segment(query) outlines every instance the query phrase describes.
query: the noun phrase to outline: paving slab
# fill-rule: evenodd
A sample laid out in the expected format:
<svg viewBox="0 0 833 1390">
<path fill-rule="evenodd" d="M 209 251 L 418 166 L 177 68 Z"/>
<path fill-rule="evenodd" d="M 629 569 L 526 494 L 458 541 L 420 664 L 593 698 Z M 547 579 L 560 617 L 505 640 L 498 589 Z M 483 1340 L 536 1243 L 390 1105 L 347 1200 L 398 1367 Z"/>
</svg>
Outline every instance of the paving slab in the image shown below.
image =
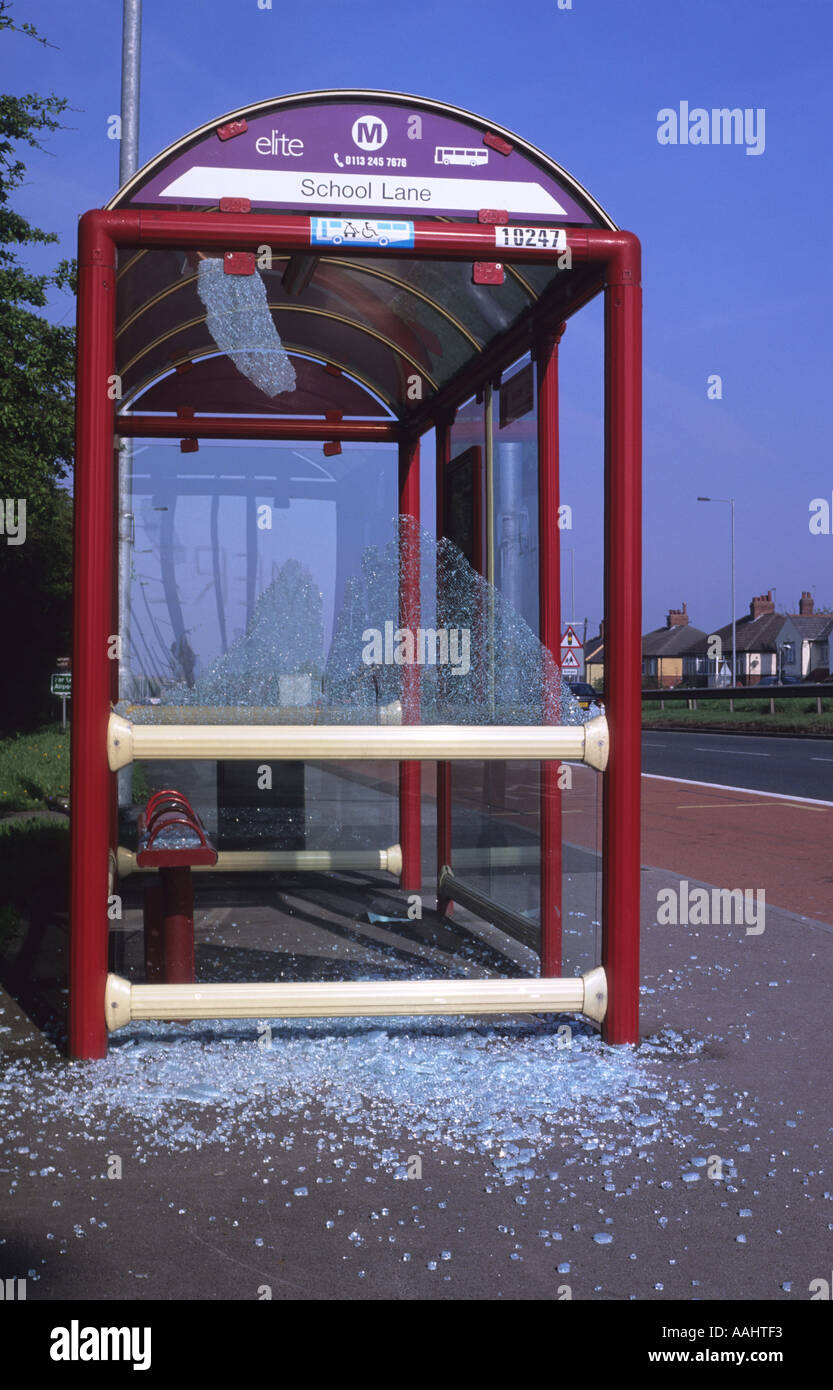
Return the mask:
<svg viewBox="0 0 833 1390">
<path fill-rule="evenodd" d="M 26 1278 L 28 1300 L 170 1300 L 809 1300 L 812 1280 L 829 1277 L 833 1236 L 829 1030 L 833 928 L 772 908 L 759 935 L 736 923 L 678 926 L 657 923 L 658 896 L 681 885 L 666 869 L 643 871 L 642 1042 L 638 1048 L 607 1049 L 592 1028 L 567 1019 L 241 1021 L 209 1024 L 136 1024 L 114 1036 L 107 1061 L 71 1064 L 59 1053 L 55 1023 L 42 1032 L 6 993 L 0 999 L 0 1278 Z M 198 931 L 198 959 L 203 975 L 294 977 L 334 968 L 343 976 L 431 973 L 531 973 L 530 952 L 458 910 L 452 926 L 426 910 L 421 922 L 408 921 L 404 901 L 383 875 L 330 875 L 287 882 L 258 903 L 258 883 L 239 901 L 208 905 Z M 122 945 L 127 971 L 139 960 L 138 921 L 127 916 Z M 595 904 L 595 875 L 586 875 L 587 924 Z M 373 923 L 367 911 L 401 920 Z"/>
</svg>

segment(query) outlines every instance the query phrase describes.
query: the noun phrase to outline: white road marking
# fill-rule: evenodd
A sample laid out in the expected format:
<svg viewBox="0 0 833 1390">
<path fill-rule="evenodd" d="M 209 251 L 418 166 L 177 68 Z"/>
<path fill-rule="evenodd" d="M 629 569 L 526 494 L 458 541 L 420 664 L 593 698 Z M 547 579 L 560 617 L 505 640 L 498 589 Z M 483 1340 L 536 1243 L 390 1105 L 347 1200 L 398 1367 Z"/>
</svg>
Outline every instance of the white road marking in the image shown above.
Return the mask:
<svg viewBox="0 0 833 1390">
<path fill-rule="evenodd" d="M 738 791 L 750 795 L 773 798 L 782 801 L 795 802 L 821 806 L 833 806 L 833 801 L 824 800 L 770 792 L 724 784 L 717 784 L 642 772 L 642 777 L 687 785 L 713 788 L 723 791 Z"/>
<path fill-rule="evenodd" d="M 727 755 L 769 757 L 773 755 L 766 753 L 754 752 L 746 750 L 735 750 L 721 749 L 721 754 Z M 714 748 L 695 747 L 694 751 L 713 752 L 718 751 Z"/>
</svg>

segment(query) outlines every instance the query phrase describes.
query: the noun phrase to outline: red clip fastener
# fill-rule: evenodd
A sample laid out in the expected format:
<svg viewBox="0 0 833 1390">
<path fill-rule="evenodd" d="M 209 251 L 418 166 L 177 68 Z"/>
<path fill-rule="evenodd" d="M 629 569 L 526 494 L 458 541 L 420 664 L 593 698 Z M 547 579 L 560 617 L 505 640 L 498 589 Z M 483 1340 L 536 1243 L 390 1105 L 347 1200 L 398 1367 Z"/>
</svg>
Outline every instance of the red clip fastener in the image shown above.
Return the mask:
<svg viewBox="0 0 833 1390">
<path fill-rule="evenodd" d="M 249 198 L 245 197 L 222 197 L 219 203 L 219 211 L 225 213 L 247 213 L 251 211 L 251 203 Z"/>
<path fill-rule="evenodd" d="M 503 138 L 488 131 L 483 138 L 483 143 L 502 155 L 507 156 L 513 152 L 513 146 Z"/>
<path fill-rule="evenodd" d="M 499 225 L 504 225 L 508 224 L 508 212 L 503 210 L 489 209 L 482 209 L 478 211 L 477 221 L 482 224 Z"/>
<path fill-rule="evenodd" d="M 334 376 L 342 376 L 342 369 L 334 364 L 328 363 L 324 367 L 324 371 L 328 374 Z"/>
<path fill-rule="evenodd" d="M 328 457 L 341 454 L 342 452 L 342 447 L 340 442 L 336 441 L 325 442 L 323 446 L 323 454 Z"/>
<path fill-rule="evenodd" d="M 248 276 L 255 274 L 255 254 L 248 252 L 226 252 L 223 259 L 224 270 L 225 274 L 234 275 Z"/>
<path fill-rule="evenodd" d="M 343 412 L 336 410 L 325 411 L 325 420 L 329 422 L 335 422 L 343 420 Z"/>
<path fill-rule="evenodd" d="M 193 437 L 190 437 L 180 440 L 180 452 L 184 454 L 191 453 L 199 451 L 199 442 L 197 438 Z"/>
<path fill-rule="evenodd" d="M 237 120 L 229 122 L 217 128 L 216 134 L 221 141 L 225 141 L 233 138 L 247 131 L 248 125 L 244 117 Z"/>
<path fill-rule="evenodd" d="M 504 283 L 504 269 L 502 263 L 474 262 L 472 269 L 472 283 L 479 285 L 498 285 Z"/>
</svg>

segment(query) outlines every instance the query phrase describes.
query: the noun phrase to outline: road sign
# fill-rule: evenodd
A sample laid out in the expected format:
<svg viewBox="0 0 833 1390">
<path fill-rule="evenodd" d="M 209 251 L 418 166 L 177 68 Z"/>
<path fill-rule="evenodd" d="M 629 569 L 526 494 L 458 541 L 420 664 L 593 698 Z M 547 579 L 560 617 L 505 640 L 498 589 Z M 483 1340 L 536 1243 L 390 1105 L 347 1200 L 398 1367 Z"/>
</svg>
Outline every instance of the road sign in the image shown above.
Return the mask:
<svg viewBox="0 0 833 1390">
<path fill-rule="evenodd" d="M 561 639 L 561 645 L 562 649 L 581 649 L 583 644 L 576 633 L 573 627 L 568 625 Z"/>
<path fill-rule="evenodd" d="M 577 654 L 574 650 L 567 650 L 562 653 L 561 666 L 562 671 L 569 673 L 577 673 L 581 668 L 581 663 Z"/>
<path fill-rule="evenodd" d="M 66 731 L 67 720 L 66 719 L 67 699 L 71 697 L 71 690 L 72 676 L 71 671 L 63 670 L 51 674 L 50 689 L 52 694 L 62 698 L 62 729 Z"/>
</svg>

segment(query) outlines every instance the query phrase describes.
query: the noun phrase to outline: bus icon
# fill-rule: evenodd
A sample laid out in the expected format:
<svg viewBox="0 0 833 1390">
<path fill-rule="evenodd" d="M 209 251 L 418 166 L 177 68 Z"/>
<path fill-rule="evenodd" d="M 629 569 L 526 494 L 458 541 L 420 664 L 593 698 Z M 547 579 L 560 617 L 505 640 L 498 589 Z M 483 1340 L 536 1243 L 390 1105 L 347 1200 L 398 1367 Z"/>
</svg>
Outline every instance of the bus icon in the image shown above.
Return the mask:
<svg viewBox="0 0 833 1390">
<path fill-rule="evenodd" d="M 446 165 L 466 165 L 470 166 L 485 165 L 488 161 L 488 150 L 483 148 L 443 147 L 437 146 L 435 150 L 435 163 Z"/>
<path fill-rule="evenodd" d="M 414 246 L 414 227 L 412 222 L 405 221 L 333 218 L 314 217 L 311 221 L 311 245 L 339 245 L 353 243 L 371 244 L 385 247 L 391 244 L 409 247 Z"/>
</svg>

